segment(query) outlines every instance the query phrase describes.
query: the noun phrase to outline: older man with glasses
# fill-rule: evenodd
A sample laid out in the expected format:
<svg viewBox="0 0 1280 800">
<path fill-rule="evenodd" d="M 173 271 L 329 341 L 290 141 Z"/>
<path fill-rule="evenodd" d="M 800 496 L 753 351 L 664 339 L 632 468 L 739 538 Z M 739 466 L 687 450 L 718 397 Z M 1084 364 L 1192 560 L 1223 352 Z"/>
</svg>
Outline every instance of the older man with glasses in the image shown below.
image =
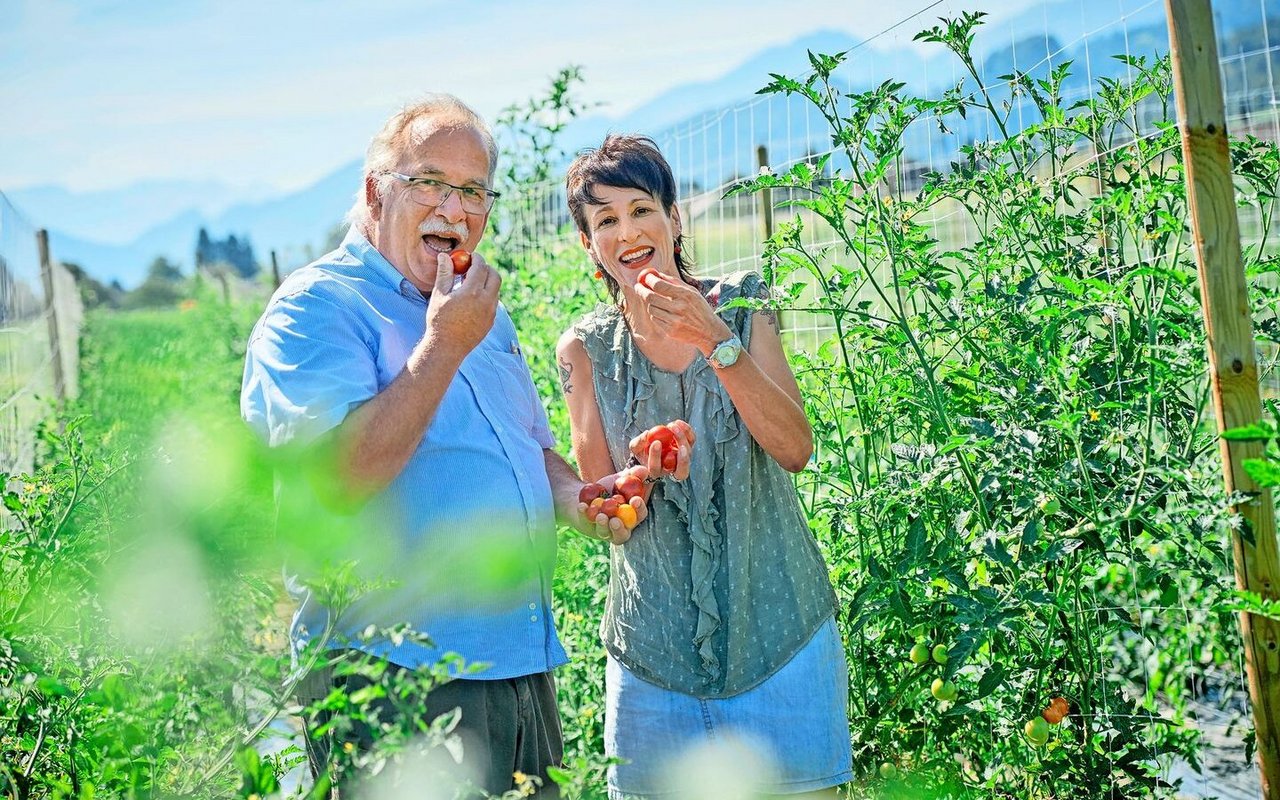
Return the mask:
<svg viewBox="0 0 1280 800">
<path fill-rule="evenodd" d="M 368 148 L 362 188 L 349 215 L 352 227 L 339 248 L 287 277 L 250 335 L 241 399 L 243 417 L 271 445 L 325 441 L 332 446 L 345 495 L 357 497 L 360 549 L 358 577 L 390 585 L 362 597 L 338 613 L 301 581 L 290 580 L 300 605 L 290 630 L 294 651 L 354 649 L 386 661 L 389 670 L 423 670 L 451 652 L 484 669 L 462 673 L 428 694 L 421 723 L 460 708 L 459 732 L 477 784 L 495 795 L 513 788 L 513 773 L 540 776 L 554 795 L 546 769 L 559 763 L 563 749 L 551 670 L 567 660 L 550 616 L 556 517 L 592 535 L 608 535 L 580 519 L 577 497 L 584 484 L 558 454 L 510 319 L 498 301 L 501 277 L 477 254 L 461 282 L 455 279 L 451 252 L 472 252 L 483 235 L 493 203 L 497 148 L 487 124 L 464 104 L 450 95 L 433 95 L 391 117 Z M 331 763 L 323 737 L 308 737 L 313 772 L 323 776 Z M 372 745 L 371 725 L 358 723 L 342 742 L 346 752 Z M 336 682 L 352 692 L 361 679 L 320 674 L 313 696 L 324 697 Z M 495 586 L 489 557 L 518 565 Z M 379 634 L 404 623 L 430 639 Z M 393 716 L 406 704 L 385 700 L 378 713 Z"/>
</svg>

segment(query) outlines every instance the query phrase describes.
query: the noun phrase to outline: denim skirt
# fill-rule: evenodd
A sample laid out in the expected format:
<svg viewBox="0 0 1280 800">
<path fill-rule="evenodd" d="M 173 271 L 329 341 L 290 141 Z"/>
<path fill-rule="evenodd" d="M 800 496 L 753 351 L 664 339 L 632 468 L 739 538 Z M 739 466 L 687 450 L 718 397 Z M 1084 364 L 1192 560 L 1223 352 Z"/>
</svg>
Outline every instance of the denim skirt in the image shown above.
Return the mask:
<svg viewBox="0 0 1280 800">
<path fill-rule="evenodd" d="M 625 761 L 608 768 L 608 792 L 610 799 L 742 796 L 757 792 L 776 794 L 801 793 L 843 784 L 852 779 L 852 757 L 848 715 L 848 673 L 845 654 L 834 620 L 829 618 L 792 659 L 757 687 L 730 698 L 702 699 L 656 686 L 641 679 L 610 656 L 607 663 L 605 754 Z"/>
</svg>

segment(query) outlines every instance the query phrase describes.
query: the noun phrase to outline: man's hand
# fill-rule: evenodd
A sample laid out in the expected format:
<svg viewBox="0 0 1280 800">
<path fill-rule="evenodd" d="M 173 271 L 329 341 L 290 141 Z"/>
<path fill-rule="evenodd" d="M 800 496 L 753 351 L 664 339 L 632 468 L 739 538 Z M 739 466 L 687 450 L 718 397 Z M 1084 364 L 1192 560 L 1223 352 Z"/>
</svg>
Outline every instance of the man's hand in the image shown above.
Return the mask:
<svg viewBox="0 0 1280 800">
<path fill-rule="evenodd" d="M 651 487 L 645 480 L 649 473 L 646 467 L 638 465 L 604 477 L 594 483 L 582 484 L 584 492 L 579 495 L 578 516 L 573 523 L 575 528 L 590 537 L 609 541 L 615 545 L 621 545 L 630 539 L 633 530 L 648 517 L 647 500 Z M 631 508 L 631 513 L 624 510 L 610 515 L 603 504 L 616 501 L 607 499 L 619 494 L 633 494 L 624 504 Z M 583 501 L 590 486 L 598 486 L 602 491 L 601 503 Z M 633 513 L 634 521 L 629 518 Z"/>
<path fill-rule="evenodd" d="M 431 348 L 449 353 L 460 361 L 483 340 L 491 328 L 495 318 L 501 278 L 478 254 L 472 254 L 472 263 L 464 278 L 455 286 L 453 261 L 448 253 L 442 253 L 437 256 L 437 272 L 427 311 L 425 339 Z"/>
</svg>

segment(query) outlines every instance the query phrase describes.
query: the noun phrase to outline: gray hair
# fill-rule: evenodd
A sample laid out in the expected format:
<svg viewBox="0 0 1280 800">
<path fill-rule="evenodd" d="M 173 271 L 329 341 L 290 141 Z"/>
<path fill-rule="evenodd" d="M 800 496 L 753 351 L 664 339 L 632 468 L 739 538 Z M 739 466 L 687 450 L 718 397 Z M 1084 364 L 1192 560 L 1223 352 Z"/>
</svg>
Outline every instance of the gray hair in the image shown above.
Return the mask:
<svg viewBox="0 0 1280 800">
<path fill-rule="evenodd" d="M 481 116 L 455 96 L 445 93 L 429 93 L 417 102 L 407 105 L 387 120 L 380 131 L 372 139 L 367 150 L 361 185 L 356 193 L 354 202 L 345 218 L 348 223 L 355 225 L 368 235 L 371 221 L 370 209 L 366 200 L 365 183 L 370 176 L 376 176 L 378 197 L 380 198 L 394 179 L 384 173 L 394 169 L 407 144 L 407 133 L 413 123 L 422 118 L 435 118 L 442 122 L 463 124 L 472 128 L 480 135 L 488 153 L 489 171 L 488 179 L 491 185 L 496 171 L 498 156 L 498 146 L 491 129 Z"/>
</svg>

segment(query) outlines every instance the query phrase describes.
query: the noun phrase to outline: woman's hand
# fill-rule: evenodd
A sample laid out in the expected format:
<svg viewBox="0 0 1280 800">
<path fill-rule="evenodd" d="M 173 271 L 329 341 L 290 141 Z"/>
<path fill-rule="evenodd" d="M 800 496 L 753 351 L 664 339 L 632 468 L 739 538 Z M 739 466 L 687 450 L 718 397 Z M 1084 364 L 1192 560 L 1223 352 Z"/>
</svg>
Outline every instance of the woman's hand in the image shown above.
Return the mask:
<svg viewBox="0 0 1280 800">
<path fill-rule="evenodd" d="M 692 450 L 696 435 L 691 425 L 683 420 L 675 420 L 666 425 L 653 428 L 632 439 L 629 445 L 630 451 L 647 469 L 647 486 L 668 475 L 676 480 L 685 480 L 689 475 Z M 674 454 L 673 458 L 664 454 L 664 441 L 672 444 L 668 451 Z"/>
<path fill-rule="evenodd" d="M 696 346 L 706 357 L 717 345 L 733 335 L 728 326 L 714 311 L 706 299 L 694 287 L 655 272 L 646 280 L 635 284 L 635 292 L 645 311 L 668 337 Z"/>
</svg>

